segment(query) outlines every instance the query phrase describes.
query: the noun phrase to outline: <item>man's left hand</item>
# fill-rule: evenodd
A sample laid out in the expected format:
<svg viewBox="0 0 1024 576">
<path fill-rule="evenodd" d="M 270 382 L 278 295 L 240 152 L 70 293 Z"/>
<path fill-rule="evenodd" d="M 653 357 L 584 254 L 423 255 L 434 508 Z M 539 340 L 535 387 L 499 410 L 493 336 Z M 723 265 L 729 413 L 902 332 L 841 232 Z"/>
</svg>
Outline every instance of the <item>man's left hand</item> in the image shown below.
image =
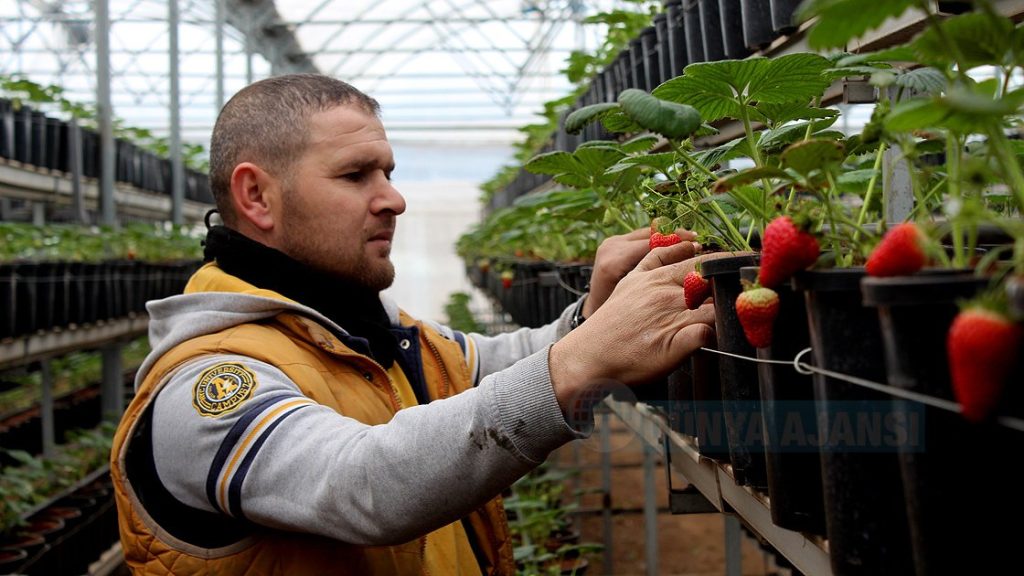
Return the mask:
<svg viewBox="0 0 1024 576">
<path fill-rule="evenodd" d="M 628 273 L 633 270 L 649 251 L 650 227 L 645 227 L 626 234 L 609 237 L 602 242 L 597 251 L 590 283 L 590 291 L 582 311 L 584 318 L 588 317 L 604 303 L 614 290 L 619 281 Z M 693 232 L 686 230 L 676 230 L 683 241 L 693 241 L 697 235 Z"/>
</svg>

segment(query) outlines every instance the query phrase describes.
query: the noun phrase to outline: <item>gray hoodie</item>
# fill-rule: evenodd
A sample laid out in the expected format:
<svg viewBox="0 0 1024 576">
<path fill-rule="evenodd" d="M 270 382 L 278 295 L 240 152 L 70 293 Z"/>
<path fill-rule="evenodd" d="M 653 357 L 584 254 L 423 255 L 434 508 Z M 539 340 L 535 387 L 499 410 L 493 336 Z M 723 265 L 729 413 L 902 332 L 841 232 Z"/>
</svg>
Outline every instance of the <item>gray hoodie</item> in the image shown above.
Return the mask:
<svg viewBox="0 0 1024 576">
<path fill-rule="evenodd" d="M 456 396 L 401 410 L 386 424 L 369 426 L 313 402 L 278 368 L 246 357 L 217 355 L 199 357 L 177 368 L 158 383 L 153 410 L 153 453 L 159 480 L 176 499 L 194 508 L 221 513 L 271 527 L 318 534 L 359 545 L 383 545 L 405 542 L 463 517 L 544 460 L 549 451 L 583 435 L 567 424 L 553 393 L 546 359 L 550 345 L 567 332 L 572 306 L 553 324 L 492 337 L 459 334 L 443 326 L 435 326 L 446 338 L 468 338 L 476 349 L 478 386 Z M 186 340 L 291 311 L 308 317 L 344 335 L 344 330 L 309 307 L 274 299 L 235 293 L 196 293 L 149 302 L 151 353 L 138 372 L 136 386 L 143 380 L 155 361 L 170 349 Z M 193 390 L 204 371 L 227 361 L 242 364 L 258 381 L 250 397 L 234 410 L 215 417 L 204 416 L 193 404 Z M 397 325 L 399 308 L 382 296 L 392 322 Z"/>
</svg>

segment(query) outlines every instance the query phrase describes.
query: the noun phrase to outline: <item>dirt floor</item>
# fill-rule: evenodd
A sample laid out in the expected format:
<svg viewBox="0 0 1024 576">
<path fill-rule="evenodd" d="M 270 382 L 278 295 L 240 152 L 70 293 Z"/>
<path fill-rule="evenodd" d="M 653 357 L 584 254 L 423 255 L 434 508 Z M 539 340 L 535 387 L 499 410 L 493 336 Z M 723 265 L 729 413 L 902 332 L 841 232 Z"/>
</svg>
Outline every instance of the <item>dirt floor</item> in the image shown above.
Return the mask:
<svg viewBox="0 0 1024 576">
<path fill-rule="evenodd" d="M 645 521 L 643 516 L 644 494 L 643 444 L 620 420 L 613 415 L 609 419 L 611 430 L 611 460 L 612 466 L 610 504 L 614 511 L 611 546 L 614 563 L 611 570 L 605 570 L 602 551 L 591 556 L 587 576 L 607 574 L 626 576 L 647 574 Z M 668 497 L 666 473 L 660 458 L 655 454 L 655 478 L 658 509 L 658 564 L 654 573 L 661 575 L 718 576 L 726 574 L 725 553 L 725 516 L 719 513 L 705 514 L 673 515 L 668 510 Z M 578 441 L 562 448 L 552 456 L 552 463 L 561 468 L 580 469 L 579 475 L 569 481 L 570 492 L 580 493 L 579 508 L 596 512 L 579 514 L 577 522 L 584 542 L 604 543 L 604 521 L 599 511 L 602 506 L 601 481 L 601 455 L 598 430 L 589 439 Z M 742 574 L 747 576 L 790 575 L 790 571 L 776 568 L 773 554 L 764 552 L 755 539 L 745 533 L 742 539 Z M 679 476 L 673 476 L 673 488 L 685 483 Z"/>
</svg>

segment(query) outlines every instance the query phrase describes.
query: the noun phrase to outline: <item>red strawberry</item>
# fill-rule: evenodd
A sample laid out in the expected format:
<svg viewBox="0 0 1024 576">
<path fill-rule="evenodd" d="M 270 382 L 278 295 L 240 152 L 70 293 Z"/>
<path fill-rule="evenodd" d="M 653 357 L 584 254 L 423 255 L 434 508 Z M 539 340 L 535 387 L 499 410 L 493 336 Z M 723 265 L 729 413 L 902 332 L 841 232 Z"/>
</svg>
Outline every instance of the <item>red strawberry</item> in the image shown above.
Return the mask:
<svg viewBox="0 0 1024 576">
<path fill-rule="evenodd" d="M 513 282 L 514 276 L 514 272 L 506 270 L 501 273 L 500 277 L 503 288 L 507 289 L 511 288 Z"/>
<path fill-rule="evenodd" d="M 888 276 L 909 275 L 923 268 L 927 261 L 927 257 L 924 249 L 926 240 L 926 236 L 915 223 L 909 222 L 896 225 L 887 231 L 880 242 L 871 253 L 866 264 L 867 274 L 873 276 Z"/>
<path fill-rule="evenodd" d="M 702 276 L 701 272 L 697 270 L 693 270 L 686 275 L 683 282 L 684 292 L 684 299 L 686 307 L 691 310 L 699 308 L 710 295 L 710 283 Z"/>
<path fill-rule="evenodd" d="M 788 216 L 781 216 L 776 218 L 766 227 L 763 241 L 758 282 L 765 287 L 773 287 L 788 279 L 795 273 L 810 266 L 817 260 L 820 250 L 817 239 L 807 232 L 798 228 Z"/>
<path fill-rule="evenodd" d="M 681 237 L 677 233 L 663 234 L 659 232 L 653 232 L 650 237 L 649 245 L 652 250 L 655 248 L 669 246 L 676 244 L 682 241 Z"/>
<path fill-rule="evenodd" d="M 981 421 L 989 415 L 999 401 L 1005 381 L 1015 363 L 1022 334 L 1022 328 L 999 312 L 979 307 L 963 309 L 952 322 L 947 339 L 947 349 L 953 390 L 965 418 L 972 421 Z"/>
<path fill-rule="evenodd" d="M 752 346 L 759 348 L 771 345 L 773 322 L 779 310 L 779 297 L 775 291 L 766 287 L 755 287 L 744 291 L 738 296 L 735 304 L 737 316 L 743 328 L 745 336 Z"/>
</svg>

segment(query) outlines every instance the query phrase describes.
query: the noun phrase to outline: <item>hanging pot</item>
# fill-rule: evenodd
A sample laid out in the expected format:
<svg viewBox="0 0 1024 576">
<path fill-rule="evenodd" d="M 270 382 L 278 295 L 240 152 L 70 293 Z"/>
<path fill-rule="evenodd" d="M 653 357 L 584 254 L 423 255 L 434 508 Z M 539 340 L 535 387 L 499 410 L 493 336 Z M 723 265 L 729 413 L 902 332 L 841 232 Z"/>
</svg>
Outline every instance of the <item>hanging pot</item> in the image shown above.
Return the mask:
<svg viewBox="0 0 1024 576">
<path fill-rule="evenodd" d="M 744 46 L 751 51 L 760 50 L 768 45 L 774 37 L 772 28 L 771 7 L 770 3 L 763 0 L 742 0 L 742 17 L 743 39 Z"/>
<path fill-rule="evenodd" d="M 767 475 L 764 451 L 757 363 L 721 355 L 718 359 L 723 407 L 733 475 L 738 484 L 762 488 L 767 488 Z M 740 267 L 756 265 L 759 258 L 755 255 L 743 255 L 706 260 L 701 263 L 703 276 L 710 282 L 715 304 L 715 326 L 717 350 L 748 357 L 756 357 L 756 351 L 747 341 L 735 312 L 735 301 L 741 290 L 739 271 Z"/>
<path fill-rule="evenodd" d="M 813 377 L 822 465 L 822 479 L 831 565 L 835 575 L 907 574 L 914 570 L 897 451 L 889 441 L 898 435 L 898 430 L 875 436 L 873 425 L 899 419 L 890 396 L 852 383 L 815 373 Z M 884 355 L 877 315 L 868 313 L 861 304 L 860 281 L 865 275 L 862 268 L 802 272 L 795 277 L 795 287 L 804 292 L 814 365 L 835 372 L 875 382 L 885 382 Z"/>
<path fill-rule="evenodd" d="M 980 462 L 998 462 L 1006 458 L 1006 447 L 1024 442 L 1024 434 L 1001 426 L 994 422 L 970 423 L 957 413 L 905 400 L 895 399 L 910 414 L 914 409 L 922 415 L 921 438 L 900 445 L 899 457 L 917 574 L 998 572 L 1013 559 L 1015 534 L 1001 526 L 999 519 L 1024 511 L 1024 502 L 1019 498 L 1005 498 L 998 506 L 984 505 L 976 497 L 1000 486 L 998 478 L 979 473 L 975 467 L 965 464 L 965 458 Z M 955 401 L 949 376 L 946 340 L 949 328 L 958 311 L 958 302 L 973 297 L 988 285 L 987 279 L 964 273 L 944 270 L 910 276 L 887 278 L 865 278 L 862 283 L 865 306 L 877 307 L 882 331 L 889 385 L 949 401 Z"/>
<path fill-rule="evenodd" d="M 682 74 L 683 70 L 690 62 L 687 51 L 686 27 L 684 19 L 684 11 L 682 5 L 682 0 L 678 0 L 667 3 L 665 8 L 667 31 L 669 64 L 670 68 L 668 78 L 676 77 Z"/>
<path fill-rule="evenodd" d="M 820 457 L 816 442 L 817 428 L 812 378 L 796 371 L 792 365 L 766 363 L 757 364 L 765 437 L 765 450 L 770 510 L 773 523 L 784 528 L 822 535 L 826 533 Z M 806 312 L 802 294 L 794 291 L 788 284 L 775 287 L 781 305 L 773 326 L 773 337 L 771 346 L 757 349 L 757 357 L 762 360 L 791 361 L 810 345 Z M 756 283 L 759 267 L 742 267 L 739 272 L 742 280 Z"/>
<path fill-rule="evenodd" d="M 704 55 L 706 61 L 711 62 L 727 59 L 726 52 L 723 39 L 721 17 L 719 10 L 718 0 L 698 0 L 698 12 L 701 29 Z"/>
<path fill-rule="evenodd" d="M 797 28 L 797 24 L 795 21 L 795 12 L 802 0 L 770 0 L 771 16 L 771 22 L 773 30 L 776 35 L 785 35 L 793 33 Z"/>
<path fill-rule="evenodd" d="M 742 59 L 751 53 L 744 41 L 744 21 L 741 5 L 744 0 L 717 0 L 721 23 L 721 32 L 723 45 L 726 57 L 732 59 Z"/>
<path fill-rule="evenodd" d="M 702 26 L 699 9 L 696 2 L 689 2 L 685 7 L 683 11 L 683 19 L 685 34 L 687 54 L 689 64 L 708 61 L 705 54 L 704 47 L 704 42 L 702 36 Z"/>
</svg>

